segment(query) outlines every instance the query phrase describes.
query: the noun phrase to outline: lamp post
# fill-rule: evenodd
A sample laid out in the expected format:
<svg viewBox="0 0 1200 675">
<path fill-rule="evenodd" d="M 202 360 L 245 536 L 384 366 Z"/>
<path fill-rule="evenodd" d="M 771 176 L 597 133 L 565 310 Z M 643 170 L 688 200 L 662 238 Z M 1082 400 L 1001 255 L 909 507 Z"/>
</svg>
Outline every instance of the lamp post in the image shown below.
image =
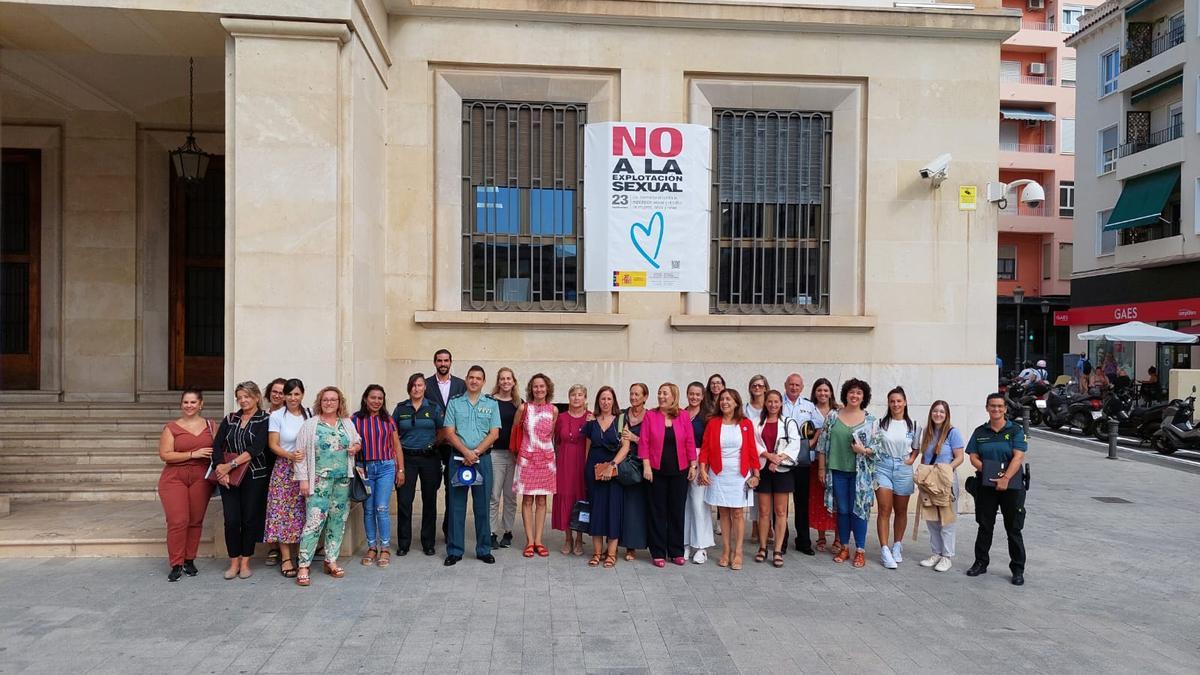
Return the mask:
<svg viewBox="0 0 1200 675">
<path fill-rule="evenodd" d="M 1014 354 L 1014 370 L 1019 371 L 1023 367 L 1021 355 L 1021 333 L 1020 329 L 1021 323 L 1021 308 L 1024 298 L 1024 290 L 1019 284 L 1013 291 L 1013 300 L 1016 310 L 1016 326 L 1015 331 L 1016 339 L 1015 344 L 1016 348 Z"/>
<path fill-rule="evenodd" d="M 1050 304 L 1047 300 L 1043 299 L 1040 304 L 1043 321 L 1043 334 L 1042 349 L 1046 356 L 1049 357 L 1048 332 L 1047 327 L 1047 318 L 1050 311 Z"/>
</svg>

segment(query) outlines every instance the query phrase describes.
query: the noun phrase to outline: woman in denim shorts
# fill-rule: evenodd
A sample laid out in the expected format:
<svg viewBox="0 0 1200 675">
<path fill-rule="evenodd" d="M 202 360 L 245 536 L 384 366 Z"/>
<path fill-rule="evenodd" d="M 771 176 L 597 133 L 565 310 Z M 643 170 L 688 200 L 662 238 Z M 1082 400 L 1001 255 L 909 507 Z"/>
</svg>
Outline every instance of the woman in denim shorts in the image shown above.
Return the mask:
<svg viewBox="0 0 1200 675">
<path fill-rule="evenodd" d="M 877 530 L 881 546 L 881 563 L 885 568 L 896 569 L 902 560 L 902 543 L 907 524 L 907 508 L 910 496 L 915 492 L 912 450 L 918 446 L 920 436 L 915 422 L 909 417 L 904 389 L 898 386 L 888 392 L 888 415 L 879 422 L 881 442 L 875 458 L 876 497 L 878 505 Z"/>
</svg>

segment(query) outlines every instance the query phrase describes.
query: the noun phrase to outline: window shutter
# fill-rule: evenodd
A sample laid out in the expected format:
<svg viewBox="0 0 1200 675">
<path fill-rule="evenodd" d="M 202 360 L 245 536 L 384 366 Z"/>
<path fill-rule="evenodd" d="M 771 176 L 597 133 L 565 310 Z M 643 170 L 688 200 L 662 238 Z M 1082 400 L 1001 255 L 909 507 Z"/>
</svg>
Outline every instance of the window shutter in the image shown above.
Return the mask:
<svg viewBox="0 0 1200 675">
<path fill-rule="evenodd" d="M 747 202 L 789 204 L 816 204 L 821 201 L 825 180 L 825 136 L 829 121 L 827 115 L 816 113 L 745 112 L 723 111 L 718 113 L 718 175 L 719 197 L 722 202 Z"/>
<path fill-rule="evenodd" d="M 1022 72 L 1021 62 L 1017 61 L 1001 61 L 1001 81 L 1020 81 Z"/>
<path fill-rule="evenodd" d="M 1066 57 L 1062 59 L 1060 81 L 1067 82 L 1076 82 L 1076 75 L 1077 65 L 1075 57 Z"/>
<path fill-rule="evenodd" d="M 1065 118 L 1061 120 L 1061 133 L 1060 146 L 1062 154 L 1075 154 L 1075 119 Z"/>
</svg>

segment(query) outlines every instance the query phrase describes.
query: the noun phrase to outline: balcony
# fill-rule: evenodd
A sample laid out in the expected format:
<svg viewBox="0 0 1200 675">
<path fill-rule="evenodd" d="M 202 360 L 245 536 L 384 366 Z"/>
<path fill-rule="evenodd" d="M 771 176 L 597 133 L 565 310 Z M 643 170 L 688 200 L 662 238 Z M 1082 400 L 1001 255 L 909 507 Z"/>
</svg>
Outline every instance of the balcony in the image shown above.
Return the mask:
<svg viewBox="0 0 1200 675">
<path fill-rule="evenodd" d="M 1000 142 L 1000 152 L 1015 152 L 1026 153 L 1053 154 L 1055 151 L 1053 144 L 1032 144 L 1022 143 Z"/>
<path fill-rule="evenodd" d="M 1126 71 L 1167 51 L 1183 43 L 1185 36 L 1185 26 L 1182 21 L 1177 23 L 1166 32 L 1156 38 L 1151 37 L 1149 30 L 1133 32 L 1133 25 L 1149 27 L 1149 24 L 1132 24 L 1129 38 L 1126 44 L 1126 52 L 1121 59 L 1121 68 L 1122 72 Z"/>
<path fill-rule="evenodd" d="M 1119 156 L 1123 158 L 1183 137 L 1183 124 L 1181 119 L 1165 129 L 1150 133 L 1135 139 L 1127 139 L 1126 143 L 1120 146 Z"/>
<path fill-rule="evenodd" d="M 1035 85 L 1050 86 L 1054 86 L 1054 77 L 1047 75 L 1032 75 L 1026 74 L 1016 75 L 1002 71 L 1000 75 L 1000 81 L 1005 82 Z"/>
<path fill-rule="evenodd" d="M 1053 20 L 1046 22 L 1038 22 L 1025 20 L 1021 20 L 1021 30 L 1044 31 L 1055 31 L 1056 27 Z"/>
<path fill-rule="evenodd" d="M 1041 205 L 1035 207 L 1022 203 L 1015 199 L 1012 199 L 1008 201 L 1008 207 L 1000 210 L 999 213 L 1001 216 L 1044 217 L 1051 215 L 1051 210 L 1044 201 Z"/>
</svg>

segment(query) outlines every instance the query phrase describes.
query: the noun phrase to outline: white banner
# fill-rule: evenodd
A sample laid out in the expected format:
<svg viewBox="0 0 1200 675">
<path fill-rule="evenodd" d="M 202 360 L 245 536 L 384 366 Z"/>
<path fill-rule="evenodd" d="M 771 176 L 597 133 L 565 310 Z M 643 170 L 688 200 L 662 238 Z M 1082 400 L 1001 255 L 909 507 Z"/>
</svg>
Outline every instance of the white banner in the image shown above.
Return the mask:
<svg viewBox="0 0 1200 675">
<path fill-rule="evenodd" d="M 585 291 L 708 291 L 711 175 L 711 129 L 701 125 L 679 124 L 640 124 L 615 122 L 587 124 L 585 134 Z"/>
</svg>

